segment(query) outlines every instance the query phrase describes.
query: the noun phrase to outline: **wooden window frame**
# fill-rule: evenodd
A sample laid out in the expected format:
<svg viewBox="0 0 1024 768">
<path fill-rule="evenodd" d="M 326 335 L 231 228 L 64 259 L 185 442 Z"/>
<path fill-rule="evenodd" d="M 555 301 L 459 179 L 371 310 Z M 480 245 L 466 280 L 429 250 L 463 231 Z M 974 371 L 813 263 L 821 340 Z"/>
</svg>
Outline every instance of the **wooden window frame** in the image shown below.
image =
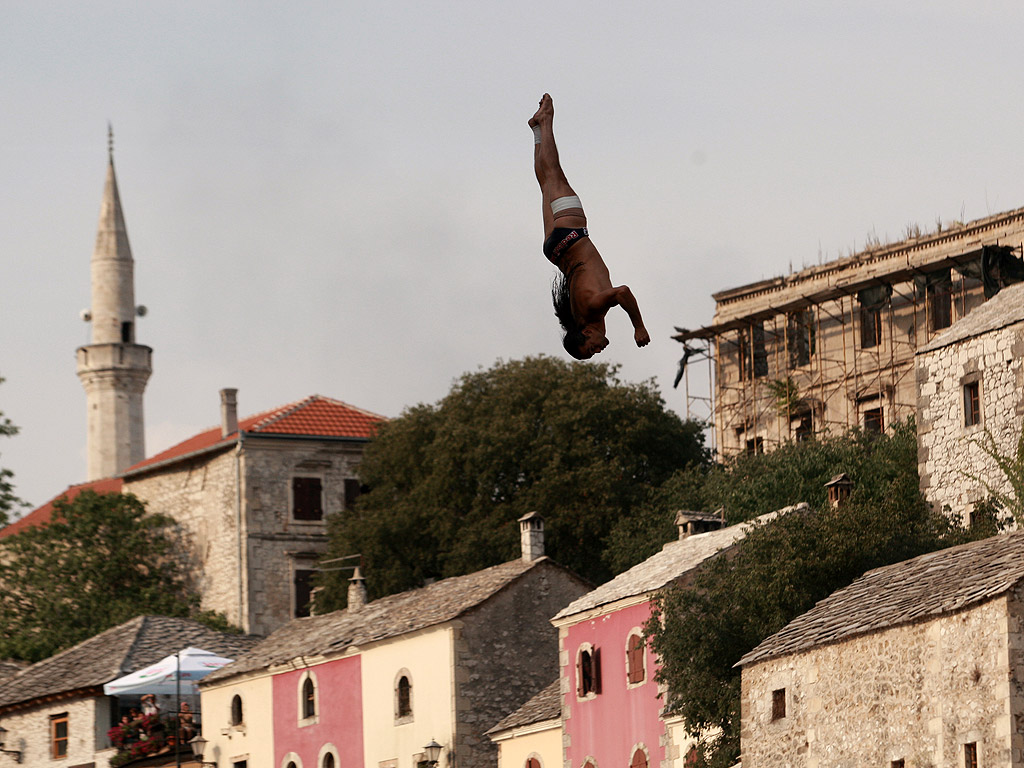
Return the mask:
<svg viewBox="0 0 1024 768">
<path fill-rule="evenodd" d="M 322 522 L 324 517 L 323 503 L 324 495 L 324 482 L 322 477 L 315 475 L 296 475 L 291 478 L 290 490 L 291 496 L 291 519 L 301 523 L 315 523 Z"/>
<path fill-rule="evenodd" d="M 977 742 L 969 742 L 964 744 L 964 768 L 978 768 L 978 759 Z"/>
<path fill-rule="evenodd" d="M 51 758 L 56 759 L 60 759 L 68 757 L 69 736 L 69 716 L 67 712 L 56 714 L 49 717 L 50 729 L 50 748 Z M 64 732 L 63 736 L 59 736 L 57 730 L 59 725 L 64 725 Z"/>
<path fill-rule="evenodd" d="M 646 681 L 645 654 L 646 644 L 641 632 L 634 629 L 628 634 L 626 646 L 626 659 L 627 685 L 632 686 L 641 684 Z"/>
<path fill-rule="evenodd" d="M 582 643 L 577 651 L 576 670 L 577 677 L 576 682 L 577 697 L 582 700 L 596 697 L 601 691 L 601 678 L 600 649 L 594 647 L 588 643 Z"/>
<path fill-rule="evenodd" d="M 982 422 L 982 409 L 980 379 L 963 383 L 964 413 L 964 427 L 970 427 L 979 426 Z"/>
</svg>

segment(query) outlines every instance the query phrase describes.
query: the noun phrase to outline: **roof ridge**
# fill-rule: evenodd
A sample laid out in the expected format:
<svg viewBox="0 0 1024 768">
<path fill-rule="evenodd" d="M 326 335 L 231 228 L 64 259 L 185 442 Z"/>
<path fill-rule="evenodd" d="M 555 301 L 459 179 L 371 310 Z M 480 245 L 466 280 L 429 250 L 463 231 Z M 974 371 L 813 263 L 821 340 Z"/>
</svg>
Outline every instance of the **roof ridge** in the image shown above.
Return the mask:
<svg viewBox="0 0 1024 768">
<path fill-rule="evenodd" d="M 291 402 L 265 412 L 259 413 L 254 416 L 248 418 L 255 418 L 259 416 L 266 416 L 261 420 L 256 422 L 251 426 L 251 431 L 258 431 L 265 427 L 294 413 L 317 397 L 317 395 L 311 395 L 300 400 Z"/>
</svg>

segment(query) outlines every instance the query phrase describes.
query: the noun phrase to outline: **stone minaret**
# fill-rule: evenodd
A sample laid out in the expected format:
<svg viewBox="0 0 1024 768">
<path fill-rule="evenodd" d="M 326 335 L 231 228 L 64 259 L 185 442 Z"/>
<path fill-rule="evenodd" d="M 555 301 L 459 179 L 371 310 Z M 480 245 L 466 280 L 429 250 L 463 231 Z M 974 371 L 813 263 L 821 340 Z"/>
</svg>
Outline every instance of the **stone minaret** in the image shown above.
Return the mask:
<svg viewBox="0 0 1024 768">
<path fill-rule="evenodd" d="M 134 304 L 133 263 L 117 186 L 113 161 L 112 130 L 109 135 L 108 165 L 95 247 L 91 259 L 91 309 L 83 312 L 83 319 L 92 323 L 91 344 L 77 349 L 77 373 L 87 394 L 87 480 L 109 477 L 144 459 L 143 391 L 151 373 L 151 348 L 135 343 L 135 316 L 145 314 L 145 308 Z"/>
</svg>

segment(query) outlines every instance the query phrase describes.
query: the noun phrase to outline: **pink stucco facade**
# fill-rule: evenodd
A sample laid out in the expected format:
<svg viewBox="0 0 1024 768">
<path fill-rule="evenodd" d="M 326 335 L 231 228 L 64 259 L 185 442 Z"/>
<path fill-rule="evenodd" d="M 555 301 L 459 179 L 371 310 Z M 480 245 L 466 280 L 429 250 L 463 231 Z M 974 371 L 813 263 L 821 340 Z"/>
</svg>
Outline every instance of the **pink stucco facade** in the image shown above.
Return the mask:
<svg viewBox="0 0 1024 768">
<path fill-rule="evenodd" d="M 647 766 L 657 768 L 664 759 L 663 735 L 666 727 L 660 716 L 662 705 L 654 678 L 656 658 L 648 648 L 644 647 L 644 677 L 642 682 L 630 684 L 627 679 L 627 644 L 630 635 L 641 629 L 651 613 L 650 601 L 644 602 L 595 616 L 564 627 L 562 678 L 568 678 L 568 687 L 563 704 L 564 730 L 568 737 L 565 755 L 568 768 L 582 768 L 588 759 L 598 768 L 626 768 L 631 765 L 635 751 L 639 746 L 646 752 Z M 578 663 L 581 648 L 599 650 L 600 666 L 600 691 L 581 698 L 579 694 Z"/>
<path fill-rule="evenodd" d="M 334 754 L 336 768 L 363 768 L 361 681 L 361 658 L 357 655 L 334 660 L 308 668 L 281 673 L 273 677 L 274 745 L 275 765 L 284 767 L 286 756 L 297 757 L 296 765 L 302 768 L 322 768 L 327 752 Z M 311 677 L 315 686 L 316 704 L 314 717 L 304 717 L 300 705 L 301 690 L 305 680 Z"/>
</svg>

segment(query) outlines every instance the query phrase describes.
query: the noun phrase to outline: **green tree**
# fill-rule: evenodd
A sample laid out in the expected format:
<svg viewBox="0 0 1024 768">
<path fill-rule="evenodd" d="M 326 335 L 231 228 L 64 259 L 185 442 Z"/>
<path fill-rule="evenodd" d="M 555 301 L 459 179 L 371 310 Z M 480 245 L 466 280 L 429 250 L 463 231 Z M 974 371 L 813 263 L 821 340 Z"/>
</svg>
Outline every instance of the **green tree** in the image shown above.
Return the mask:
<svg viewBox="0 0 1024 768">
<path fill-rule="evenodd" d="M 411 588 L 429 579 L 462 574 L 515 558 L 519 552 L 517 518 L 534 509 L 544 515 L 546 550 L 559 561 L 598 583 L 613 573 L 602 555 L 615 520 L 628 514 L 677 469 L 706 461 L 701 428 L 667 410 L 653 383 L 631 384 L 620 382 L 615 365 L 567 363 L 543 355 L 500 364 L 458 378 L 449 394 L 435 405 L 417 405 L 383 426 L 366 450 L 360 468 L 361 480 L 371 489 L 359 499 L 355 511 L 330 520 L 330 557 L 361 553 L 369 588 L 375 597 Z M 344 606 L 347 571 L 328 572 L 318 595 L 318 610 Z"/>
<path fill-rule="evenodd" d="M 173 521 L 165 516 L 147 514 L 143 503 L 132 494 L 101 494 L 86 489 L 69 502 L 64 497 L 55 502 L 50 523 L 30 528 L 4 539 L 0 556 L 0 657 L 38 661 L 138 615 L 151 614 L 194 618 L 222 630 L 226 625 L 222 616 L 198 611 L 198 597 L 188 584 L 183 566 L 175 557 L 180 550 Z"/>
<path fill-rule="evenodd" d="M 967 531 L 928 505 L 918 489 L 916 441 L 912 425 L 901 425 L 885 436 L 852 435 L 788 445 L 768 455 L 739 458 L 720 470 L 713 470 L 704 489 L 711 503 L 726 502 L 730 516 L 750 516 L 806 500 L 813 511 L 791 514 L 755 528 L 729 555 L 706 563 L 690 588 L 667 589 L 657 598 L 655 617 L 647 626 L 648 637 L 662 664 L 658 678 L 668 686 L 666 705 L 683 716 L 690 733 L 704 737 L 702 763 L 722 768 L 733 765 L 739 756 L 740 670 L 733 666 L 746 652 L 817 602 L 868 570 L 991 533 L 990 527 Z M 850 499 L 836 510 L 827 505 L 821 486 L 830 476 L 846 471 L 856 483 Z"/>
<path fill-rule="evenodd" d="M 0 527 L 5 526 L 10 520 L 9 516 L 11 512 L 28 505 L 15 495 L 12 481 L 13 473 L 8 469 L 0 467 Z M 18 433 L 18 428 L 0 410 L 0 436 L 10 437 Z M 0 376 L 0 384 L 5 380 Z"/>
</svg>

